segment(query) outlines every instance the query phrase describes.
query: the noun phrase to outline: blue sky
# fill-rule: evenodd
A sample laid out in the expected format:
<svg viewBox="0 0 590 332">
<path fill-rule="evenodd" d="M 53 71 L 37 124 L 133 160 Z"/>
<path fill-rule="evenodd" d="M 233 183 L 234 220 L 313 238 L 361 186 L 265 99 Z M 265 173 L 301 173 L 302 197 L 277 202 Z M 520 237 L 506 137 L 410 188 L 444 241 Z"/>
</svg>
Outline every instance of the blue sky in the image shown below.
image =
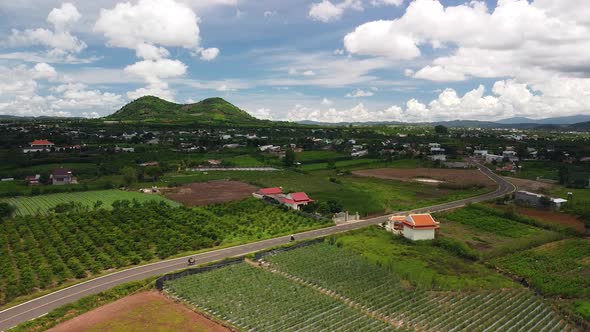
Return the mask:
<svg viewBox="0 0 590 332">
<path fill-rule="evenodd" d="M 477 1 L 395 0 L 329 0 L 259 1 L 237 0 L 179 0 L 83 1 L 23 0 L 0 4 L 0 75 L 6 79 L 0 84 L 0 114 L 102 116 L 112 113 L 124 104 L 144 94 L 151 94 L 181 103 L 197 101 L 212 96 L 221 96 L 255 116 L 279 120 L 356 121 L 422 121 L 464 119 L 492 120 L 516 116 L 537 118 L 589 113 L 590 11 L 580 1 L 524 0 Z"/>
</svg>

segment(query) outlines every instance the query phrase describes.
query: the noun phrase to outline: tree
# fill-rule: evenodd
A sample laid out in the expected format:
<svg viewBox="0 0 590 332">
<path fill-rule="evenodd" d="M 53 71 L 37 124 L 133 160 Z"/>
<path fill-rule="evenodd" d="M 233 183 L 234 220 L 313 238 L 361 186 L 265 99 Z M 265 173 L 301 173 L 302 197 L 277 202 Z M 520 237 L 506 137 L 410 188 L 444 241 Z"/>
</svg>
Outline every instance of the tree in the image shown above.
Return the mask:
<svg viewBox="0 0 590 332">
<path fill-rule="evenodd" d="M 562 165 L 559 169 L 558 171 L 559 183 L 563 185 L 567 185 L 569 183 L 570 179 L 570 172 L 568 167 L 564 165 Z"/>
<path fill-rule="evenodd" d="M 295 157 L 296 159 L 295 153 L 293 149 L 288 149 L 286 152 L 283 162 L 284 162 L 285 167 L 292 167 L 295 163 Z"/>
<path fill-rule="evenodd" d="M 4 202 L 0 202 L 0 219 L 6 218 L 11 216 L 14 212 L 16 210 L 14 206 L 9 204 L 9 203 Z"/>
<path fill-rule="evenodd" d="M 441 125 L 437 125 L 434 127 L 435 133 L 440 134 L 448 134 L 448 128 L 445 126 Z"/>
<path fill-rule="evenodd" d="M 120 172 L 122 174 L 124 182 L 126 186 L 129 186 L 137 180 L 137 173 L 136 168 L 128 166 L 123 168 L 122 168 Z"/>
</svg>

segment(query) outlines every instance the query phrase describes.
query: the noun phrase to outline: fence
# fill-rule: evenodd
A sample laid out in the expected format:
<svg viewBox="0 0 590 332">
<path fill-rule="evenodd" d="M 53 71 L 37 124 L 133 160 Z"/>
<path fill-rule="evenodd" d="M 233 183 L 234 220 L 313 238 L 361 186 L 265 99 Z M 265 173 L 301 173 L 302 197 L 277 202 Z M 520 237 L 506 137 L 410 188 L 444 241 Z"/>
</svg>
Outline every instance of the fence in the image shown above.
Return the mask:
<svg viewBox="0 0 590 332">
<path fill-rule="evenodd" d="M 175 273 L 165 275 L 161 277 L 156 280 L 156 288 L 161 291 L 163 289 L 165 281 L 169 281 L 195 274 L 207 272 L 216 269 L 240 263 L 244 261 L 245 255 L 240 257 L 232 258 L 213 264 L 201 267 L 197 267 L 188 269 Z"/>
</svg>

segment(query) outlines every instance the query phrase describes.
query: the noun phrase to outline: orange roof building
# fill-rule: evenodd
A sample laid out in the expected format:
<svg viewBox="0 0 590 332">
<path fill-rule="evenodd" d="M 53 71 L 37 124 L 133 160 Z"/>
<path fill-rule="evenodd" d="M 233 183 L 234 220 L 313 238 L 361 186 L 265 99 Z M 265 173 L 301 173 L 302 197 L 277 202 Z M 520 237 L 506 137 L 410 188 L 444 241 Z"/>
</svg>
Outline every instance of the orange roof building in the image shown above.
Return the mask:
<svg viewBox="0 0 590 332">
<path fill-rule="evenodd" d="M 424 240 L 433 240 L 436 234 L 436 230 L 440 228 L 439 223 L 429 214 L 411 214 L 407 216 L 394 216 L 390 217 L 386 229 L 403 236 L 413 241 Z"/>
</svg>

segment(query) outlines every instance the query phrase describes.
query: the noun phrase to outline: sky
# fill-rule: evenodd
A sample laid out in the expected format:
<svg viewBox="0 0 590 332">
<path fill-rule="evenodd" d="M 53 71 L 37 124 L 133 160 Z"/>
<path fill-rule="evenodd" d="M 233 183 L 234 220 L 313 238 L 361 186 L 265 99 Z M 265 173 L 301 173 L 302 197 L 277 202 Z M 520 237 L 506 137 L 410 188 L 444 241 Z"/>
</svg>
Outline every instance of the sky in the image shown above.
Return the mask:
<svg viewBox="0 0 590 332">
<path fill-rule="evenodd" d="M 470 120 L 496 120 L 518 116 L 536 119 L 590 113 L 590 7 L 582 0 L 492 0 L 485 1 L 431 0 L 102 0 L 88 1 L 20 0 L 0 2 L 0 114 L 27 116 L 66 116 L 101 117 L 112 113 L 125 104 L 144 95 L 153 95 L 179 103 L 190 103 L 214 96 L 222 97 L 256 117 L 273 120 L 338 122 L 387 121 L 419 122 L 461 119 Z"/>
</svg>

